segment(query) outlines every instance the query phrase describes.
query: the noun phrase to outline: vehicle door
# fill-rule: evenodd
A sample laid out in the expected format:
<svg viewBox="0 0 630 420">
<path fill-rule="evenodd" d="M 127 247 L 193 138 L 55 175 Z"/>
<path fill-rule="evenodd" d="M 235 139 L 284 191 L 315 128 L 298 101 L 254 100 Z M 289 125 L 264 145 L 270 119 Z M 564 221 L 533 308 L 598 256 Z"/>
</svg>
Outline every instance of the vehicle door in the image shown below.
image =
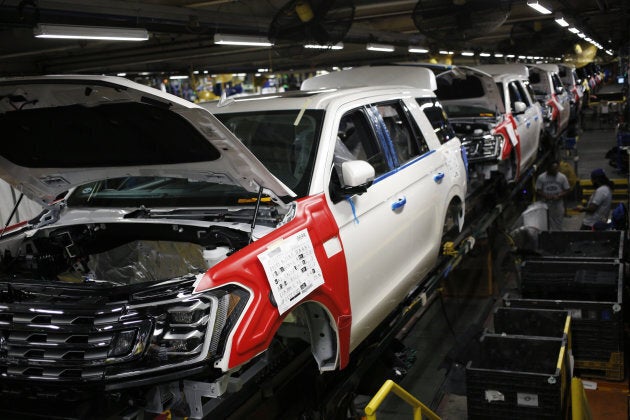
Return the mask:
<svg viewBox="0 0 630 420">
<path fill-rule="evenodd" d="M 336 170 L 338 157 L 334 158 L 331 176 L 331 210 L 339 227 L 341 240 L 346 253 L 352 314 L 351 349 L 363 340 L 394 308 L 432 264 L 429 257 L 435 257 L 436 241 L 439 249 L 439 232 L 436 237 L 436 220 L 439 183 L 434 177 L 439 175 L 441 168 L 437 161 L 438 156 L 429 149 L 419 130 L 410 123 L 404 103 L 400 101 L 387 101 L 353 109 L 340 116 L 338 124 L 338 136 L 336 149 L 348 153 L 355 159 L 368 161 L 375 168 L 375 180 L 365 193 L 348 197 L 336 197 L 333 192 L 335 183 L 340 182 Z"/>
<path fill-rule="evenodd" d="M 520 149 L 521 159 L 520 168 L 521 172 L 529 167 L 535 158 L 537 153 L 540 134 L 540 115 L 536 106 L 530 98 L 526 90 L 520 80 L 512 80 L 507 84 L 510 101 L 510 107 L 515 120 L 517 123 L 516 131 L 520 140 Z M 523 112 L 516 112 L 516 102 L 520 102 L 524 103 L 526 107 Z"/>
</svg>

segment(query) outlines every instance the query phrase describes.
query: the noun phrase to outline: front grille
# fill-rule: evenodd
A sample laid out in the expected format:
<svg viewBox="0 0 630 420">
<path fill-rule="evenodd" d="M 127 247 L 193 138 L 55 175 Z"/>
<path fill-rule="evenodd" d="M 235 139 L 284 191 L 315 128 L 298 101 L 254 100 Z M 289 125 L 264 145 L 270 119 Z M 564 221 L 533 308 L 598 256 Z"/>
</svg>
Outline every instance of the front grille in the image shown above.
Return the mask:
<svg viewBox="0 0 630 420">
<path fill-rule="evenodd" d="M 151 326 L 151 319 L 141 319 L 139 315 L 134 313 L 130 318 L 127 314 L 122 321 L 120 316 L 125 315 L 125 306 L 120 304 L 97 308 L 76 304 L 62 305 L 16 303 L 0 305 L 0 376 L 10 379 L 87 381 L 104 379 L 105 367 L 128 361 L 141 355 L 124 354 L 114 357 L 108 356 L 120 331 L 145 330 Z"/>
</svg>

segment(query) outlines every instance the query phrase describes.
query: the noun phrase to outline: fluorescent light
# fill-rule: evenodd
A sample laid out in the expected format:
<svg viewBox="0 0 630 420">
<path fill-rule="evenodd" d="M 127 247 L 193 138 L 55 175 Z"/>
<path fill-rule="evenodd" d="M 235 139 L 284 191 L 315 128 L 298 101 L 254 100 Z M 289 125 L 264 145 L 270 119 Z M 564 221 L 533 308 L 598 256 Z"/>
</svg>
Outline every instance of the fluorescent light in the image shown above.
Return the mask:
<svg viewBox="0 0 630 420">
<path fill-rule="evenodd" d="M 504 55 L 500 53 L 495 53 L 494 56 L 496 58 L 502 58 Z"/>
<path fill-rule="evenodd" d="M 514 58 L 517 57 L 513 54 L 509 54 L 505 57 L 510 58 Z"/>
<path fill-rule="evenodd" d="M 612 51 L 608 50 L 604 51 L 607 52 L 605 53 L 612 56 L 613 55 Z"/>
<path fill-rule="evenodd" d="M 482 57 L 489 57 L 492 55 L 489 53 L 483 52 L 479 54 L 481 58 Z"/>
<path fill-rule="evenodd" d="M 372 51 L 393 52 L 394 50 L 395 49 L 393 45 L 383 44 L 372 43 L 368 43 L 366 47 L 366 49 Z"/>
<path fill-rule="evenodd" d="M 576 34 L 580 33 L 580 30 L 575 27 L 570 27 L 568 30 L 573 33 Z"/>
<path fill-rule="evenodd" d="M 106 40 L 129 41 L 144 41 L 148 40 L 148 33 L 146 29 L 136 28 L 104 27 L 81 26 L 75 25 L 39 24 L 34 29 L 34 36 L 38 38 L 76 39 Z"/>
<path fill-rule="evenodd" d="M 303 46 L 305 47 L 303 48 L 314 49 L 321 49 L 336 50 L 340 50 L 344 48 L 344 46 L 343 42 L 339 42 L 339 43 L 332 45 L 307 44 Z"/>
<path fill-rule="evenodd" d="M 526 59 L 526 56 L 520 55 L 517 57 L 520 59 Z"/>
<path fill-rule="evenodd" d="M 462 51 L 461 54 L 463 56 L 474 56 L 474 52 L 470 51 Z"/>
<path fill-rule="evenodd" d="M 444 55 L 448 55 L 449 53 L 449 51 L 443 50 L 439 50 L 439 54 Z"/>
<path fill-rule="evenodd" d="M 421 47 L 410 47 L 412 46 L 408 47 L 408 52 L 413 53 L 428 53 L 429 51 L 428 49 Z"/>
<path fill-rule="evenodd" d="M 117 76 L 120 77 L 125 77 L 126 75 L 126 73 L 122 72 L 121 73 L 117 73 Z"/>
<path fill-rule="evenodd" d="M 220 34 L 218 33 L 214 35 L 214 43 L 221 45 L 230 45 L 253 46 L 260 46 L 267 47 L 275 45 L 264 37 L 255 36 L 239 35 L 232 35 Z"/>
<path fill-rule="evenodd" d="M 560 17 L 555 19 L 555 22 L 562 27 L 566 27 L 570 26 L 568 22 L 563 18 L 565 17 Z"/>
<path fill-rule="evenodd" d="M 579 36 L 577 37 L 584 38 L 587 36 L 583 33 L 581 32 L 577 34 Z"/>
<path fill-rule="evenodd" d="M 172 80 L 178 80 L 187 79 L 190 77 L 186 75 L 173 75 L 168 78 Z"/>
<path fill-rule="evenodd" d="M 549 8 L 543 5 L 540 1 L 536 0 L 528 0 L 527 5 L 532 8 L 538 12 L 542 14 L 551 14 L 552 10 Z"/>
<path fill-rule="evenodd" d="M 590 43 L 592 40 L 590 37 L 586 37 L 585 39 L 584 37 L 585 41 L 586 41 Z"/>
</svg>

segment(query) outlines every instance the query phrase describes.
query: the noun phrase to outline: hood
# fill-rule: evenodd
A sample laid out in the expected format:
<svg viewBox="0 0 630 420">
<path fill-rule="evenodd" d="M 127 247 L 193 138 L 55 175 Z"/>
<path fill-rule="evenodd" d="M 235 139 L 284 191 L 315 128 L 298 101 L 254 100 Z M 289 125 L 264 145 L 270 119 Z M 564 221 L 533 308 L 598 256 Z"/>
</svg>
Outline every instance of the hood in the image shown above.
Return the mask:
<svg viewBox="0 0 630 420">
<path fill-rule="evenodd" d="M 505 113 L 505 109 L 499 89 L 493 77 L 489 74 L 471 67 L 459 66 L 439 74 L 436 78 L 438 88 L 436 94 L 441 103 L 451 109 L 451 112 L 459 107 L 462 110 L 452 117 L 470 116 L 471 117 L 485 117 L 488 110 L 496 115 Z"/>
<path fill-rule="evenodd" d="M 119 77 L 99 76 L 43 76 L 30 78 L 0 79 L 0 131 L 2 135 L 0 154 L 0 177 L 32 199 L 47 206 L 60 194 L 76 186 L 108 178 L 131 176 L 163 176 L 238 185 L 254 193 L 261 188 L 276 201 L 289 202 L 296 194 L 268 171 L 262 163 L 221 123 L 208 111 L 192 103 L 167 93 Z"/>
</svg>

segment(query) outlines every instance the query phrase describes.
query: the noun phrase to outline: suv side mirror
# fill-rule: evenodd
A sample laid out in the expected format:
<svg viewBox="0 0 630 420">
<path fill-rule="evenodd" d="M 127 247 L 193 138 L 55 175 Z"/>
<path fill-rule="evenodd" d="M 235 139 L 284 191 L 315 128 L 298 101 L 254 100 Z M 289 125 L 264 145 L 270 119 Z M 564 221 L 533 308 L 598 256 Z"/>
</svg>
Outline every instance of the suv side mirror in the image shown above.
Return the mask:
<svg viewBox="0 0 630 420">
<path fill-rule="evenodd" d="M 375 168 L 367 162 L 362 160 L 352 160 L 341 163 L 341 181 L 338 176 L 333 174 L 333 178 L 330 191 L 332 200 L 336 203 L 340 201 L 348 195 L 360 195 L 367 191 L 373 182 L 375 175 Z"/>
<path fill-rule="evenodd" d="M 556 87 L 556 94 L 562 94 L 564 91 L 564 87 L 560 86 L 561 87 Z"/>
<path fill-rule="evenodd" d="M 527 107 L 527 106 L 524 102 L 520 101 L 515 101 L 514 104 L 514 112 L 515 114 L 519 114 L 524 113 Z"/>
</svg>

